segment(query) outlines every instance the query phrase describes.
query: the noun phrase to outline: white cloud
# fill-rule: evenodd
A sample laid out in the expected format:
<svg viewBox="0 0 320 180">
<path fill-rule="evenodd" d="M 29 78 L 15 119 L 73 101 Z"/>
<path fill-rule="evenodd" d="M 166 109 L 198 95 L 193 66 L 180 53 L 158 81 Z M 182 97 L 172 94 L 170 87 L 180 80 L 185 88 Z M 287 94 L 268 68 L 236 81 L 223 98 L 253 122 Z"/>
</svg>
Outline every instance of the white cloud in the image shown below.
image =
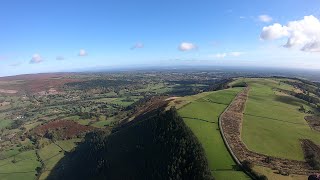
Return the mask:
<svg viewBox="0 0 320 180">
<path fill-rule="evenodd" d="M 227 53 L 217 53 L 219 54 L 215 54 L 214 57 L 217 58 L 225 58 L 227 55 Z"/>
<path fill-rule="evenodd" d="M 135 45 L 131 47 L 131 50 L 144 48 L 144 44 L 142 43 L 136 43 Z"/>
<path fill-rule="evenodd" d="M 179 50 L 182 51 L 190 51 L 198 48 L 197 47 L 195 44 L 187 42 L 184 42 L 179 45 Z"/>
<path fill-rule="evenodd" d="M 43 60 L 43 59 L 40 54 L 37 54 L 37 53 L 33 55 L 30 61 L 31 64 L 41 63 Z"/>
<path fill-rule="evenodd" d="M 89 54 L 85 51 L 87 50 L 81 49 L 80 48 L 79 55 L 80 56 L 87 56 Z"/>
<path fill-rule="evenodd" d="M 218 53 L 210 56 L 208 57 L 218 58 L 220 59 L 228 57 L 238 57 L 246 53 L 242 52 L 235 51 L 235 52 L 222 53 Z"/>
<path fill-rule="evenodd" d="M 270 26 L 264 27 L 260 36 L 263 40 L 271 40 L 278 39 L 285 36 L 289 36 L 288 35 L 287 27 L 281 25 L 281 24 L 276 23 Z"/>
<path fill-rule="evenodd" d="M 229 55 L 234 57 L 238 57 L 246 53 L 242 52 L 230 52 Z"/>
<path fill-rule="evenodd" d="M 287 25 L 283 25 L 276 23 L 272 25 L 263 28 L 260 37 L 264 40 L 272 40 L 284 38 L 287 38 L 287 42 L 283 46 L 288 48 L 297 47 L 303 51 L 310 52 L 320 52 L 320 20 L 311 15 L 309 16 L 305 16 L 303 20 L 293 21 L 289 22 Z"/>
<path fill-rule="evenodd" d="M 272 17 L 268 15 L 261 15 L 258 17 L 259 21 L 266 23 L 268 23 L 272 21 L 273 21 Z"/>
</svg>

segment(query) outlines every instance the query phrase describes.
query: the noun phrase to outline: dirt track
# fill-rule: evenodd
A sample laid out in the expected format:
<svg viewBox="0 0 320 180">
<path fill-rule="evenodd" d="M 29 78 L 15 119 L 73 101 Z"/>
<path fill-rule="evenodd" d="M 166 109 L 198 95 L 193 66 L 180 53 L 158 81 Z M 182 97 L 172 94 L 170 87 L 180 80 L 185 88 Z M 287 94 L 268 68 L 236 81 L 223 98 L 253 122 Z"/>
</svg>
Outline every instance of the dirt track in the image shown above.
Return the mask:
<svg viewBox="0 0 320 180">
<path fill-rule="evenodd" d="M 277 170 L 281 173 L 298 174 L 303 175 L 307 175 L 318 172 L 318 171 L 312 169 L 306 162 L 272 157 L 254 152 L 250 151 L 242 141 L 241 138 L 241 133 L 243 117 L 243 114 L 250 89 L 249 86 L 242 91 L 244 92 L 239 93 L 233 101 L 229 106 L 227 110 L 220 117 L 221 121 L 221 125 L 223 129 L 223 134 L 232 151 L 237 158 L 241 162 L 247 160 L 254 163 L 256 165 L 272 168 L 271 169 Z"/>
</svg>

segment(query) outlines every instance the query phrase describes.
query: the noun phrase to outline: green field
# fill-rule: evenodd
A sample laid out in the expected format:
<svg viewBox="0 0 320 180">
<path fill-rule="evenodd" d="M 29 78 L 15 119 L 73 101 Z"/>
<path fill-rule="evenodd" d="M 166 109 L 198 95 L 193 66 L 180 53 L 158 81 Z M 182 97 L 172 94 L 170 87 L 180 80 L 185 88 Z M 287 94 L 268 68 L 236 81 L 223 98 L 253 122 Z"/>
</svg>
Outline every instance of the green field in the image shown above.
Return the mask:
<svg viewBox="0 0 320 180">
<path fill-rule="evenodd" d="M 8 127 L 9 127 L 12 122 L 12 120 L 0 120 L 0 129 L 2 129 Z"/>
<path fill-rule="evenodd" d="M 53 143 L 50 144 L 39 150 L 39 155 L 40 157 L 43 161 L 45 165 L 45 170 L 51 170 L 55 165 L 64 155 L 62 149 Z"/>
<path fill-rule="evenodd" d="M 304 118 L 307 114 L 303 113 L 298 110 L 300 105 L 302 105 L 307 109 L 312 109 L 306 102 L 275 90 L 277 88 L 288 90 L 294 90 L 292 86 L 282 83 L 274 79 L 241 79 L 240 81 L 244 81 L 248 83 L 251 88 L 246 106 L 243 125 L 242 136 L 244 142 L 250 150 L 272 156 L 298 160 L 304 160 L 302 149 L 300 143 L 300 139 L 309 139 L 318 144 L 320 144 L 320 133 L 315 131 L 311 130 Z"/>
<path fill-rule="evenodd" d="M 54 143 L 52 143 L 39 150 L 39 152 L 38 152 L 40 157 L 44 163 L 44 170 L 40 177 L 40 179 L 46 179 L 50 172 L 61 159 L 66 155 L 64 155 L 65 151 L 69 152 L 77 145 L 74 143 L 82 141 L 80 140 L 82 139 L 72 139 L 70 140 L 58 141 Z"/>
<path fill-rule="evenodd" d="M 93 127 L 101 128 L 106 126 L 111 125 L 109 124 L 113 121 L 107 120 L 102 120 L 104 121 L 99 121 L 92 124 Z"/>
<path fill-rule="evenodd" d="M 40 162 L 37 159 L 35 151 L 33 150 L 20 153 L 15 148 L 14 150 L 8 151 L 4 154 L 1 154 L 6 158 L 3 158 L 0 162 L 0 179 L 3 180 L 13 180 L 18 179 L 31 180 L 35 179 L 35 175 L 36 173 L 35 169 L 40 166 Z"/>
<path fill-rule="evenodd" d="M 183 118 L 185 122 L 191 129 L 201 143 L 205 151 L 208 160 L 209 166 L 214 177 L 219 180 L 225 180 L 237 178 L 238 179 L 250 179 L 241 171 L 236 171 L 235 168 L 236 165 L 228 151 L 224 143 L 220 133 L 218 123 L 218 119 L 220 115 L 230 103 L 234 98 L 237 93 L 242 89 L 240 88 L 235 88 L 231 89 L 201 94 L 194 96 L 183 98 L 181 99 L 190 102 L 190 103 L 182 107 L 178 112 Z"/>
<path fill-rule="evenodd" d="M 117 98 L 103 98 L 95 100 L 96 102 L 100 102 L 111 103 L 113 101 L 117 100 Z"/>
<path fill-rule="evenodd" d="M 76 148 L 76 143 L 81 142 L 82 139 L 78 138 L 74 138 L 74 139 L 59 141 L 54 142 L 61 147 L 64 151 L 68 151 L 69 153 L 75 146 Z"/>
</svg>

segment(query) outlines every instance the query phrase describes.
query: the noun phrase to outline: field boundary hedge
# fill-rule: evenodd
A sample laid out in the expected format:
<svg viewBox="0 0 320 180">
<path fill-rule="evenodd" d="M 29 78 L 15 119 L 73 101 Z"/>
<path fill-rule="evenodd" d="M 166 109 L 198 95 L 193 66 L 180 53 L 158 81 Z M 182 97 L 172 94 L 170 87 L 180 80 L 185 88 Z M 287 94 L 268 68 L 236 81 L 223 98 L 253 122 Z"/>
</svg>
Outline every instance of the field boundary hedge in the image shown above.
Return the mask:
<svg viewBox="0 0 320 180">
<path fill-rule="evenodd" d="M 220 131 L 220 133 L 223 139 L 223 141 L 226 146 L 228 151 L 231 155 L 234 161 L 236 162 L 237 166 L 238 166 L 252 179 L 256 179 L 253 175 L 244 169 L 242 164 L 241 162 L 234 153 L 231 148 L 227 141 L 226 136 L 225 138 L 223 127 L 222 129 L 221 116 L 222 116 L 227 112 L 230 106 L 233 102 L 244 90 L 243 90 L 239 92 L 238 92 L 234 99 L 232 101 L 225 109 L 221 114 L 218 119 L 218 123 Z"/>
</svg>

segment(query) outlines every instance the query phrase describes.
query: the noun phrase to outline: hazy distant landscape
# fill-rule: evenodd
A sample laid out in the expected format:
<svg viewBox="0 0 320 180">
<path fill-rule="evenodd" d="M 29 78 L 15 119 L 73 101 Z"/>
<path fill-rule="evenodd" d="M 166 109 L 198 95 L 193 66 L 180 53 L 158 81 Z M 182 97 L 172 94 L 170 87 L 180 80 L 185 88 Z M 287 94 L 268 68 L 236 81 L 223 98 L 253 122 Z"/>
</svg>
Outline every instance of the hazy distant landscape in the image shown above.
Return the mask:
<svg viewBox="0 0 320 180">
<path fill-rule="evenodd" d="M 252 178 L 265 179 L 303 179 L 309 175 L 319 171 L 320 159 L 319 153 L 320 131 L 319 133 L 320 84 L 298 77 L 302 75 L 297 72 L 295 78 L 275 75 L 269 72 L 218 70 L 184 70 L 129 71 L 84 73 L 62 73 L 23 75 L 0 78 L 0 104 L 1 144 L 0 161 L 1 167 L 0 175 L 1 179 L 68 179 L 77 178 L 111 179 L 135 177 L 176 178 L 191 177 L 205 179 L 229 179 L 233 177 L 240 179 L 248 179 Z M 127 169 L 125 174 L 118 172 L 120 167 Z M 185 171 L 180 167 L 189 167 Z M 156 152 L 157 156 L 149 156 Z M 138 173 L 145 168 L 144 173 Z M 173 170 L 168 173 L 167 168 Z M 159 173 L 154 174 L 156 168 Z"/>
</svg>

